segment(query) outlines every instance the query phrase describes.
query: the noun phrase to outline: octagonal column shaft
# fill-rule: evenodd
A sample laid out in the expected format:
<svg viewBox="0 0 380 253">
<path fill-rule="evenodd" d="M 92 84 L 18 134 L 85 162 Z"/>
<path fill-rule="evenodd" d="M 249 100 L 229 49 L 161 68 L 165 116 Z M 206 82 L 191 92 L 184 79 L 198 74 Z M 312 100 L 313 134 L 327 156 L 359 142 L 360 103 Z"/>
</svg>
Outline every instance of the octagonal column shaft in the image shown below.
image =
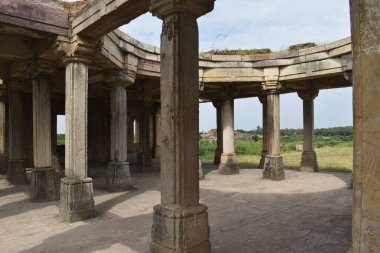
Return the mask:
<svg viewBox="0 0 380 253">
<path fill-rule="evenodd" d="M 303 100 L 303 114 L 304 136 L 304 140 L 302 156 L 301 161 L 300 170 L 306 172 L 318 172 L 318 166 L 316 153 L 314 149 L 314 98 L 318 95 L 318 91 L 310 90 L 311 91 L 300 92 L 298 93 L 300 98 Z"/>
<path fill-rule="evenodd" d="M 0 174 L 3 175 L 7 174 L 8 169 L 8 165 L 7 144 L 7 138 L 6 134 L 7 130 L 6 115 L 6 94 L 7 94 L 5 90 L 0 90 Z"/>
<path fill-rule="evenodd" d="M 107 177 L 107 190 L 114 192 L 127 190 L 131 185 L 131 180 L 130 171 L 127 154 L 127 147 L 128 143 L 127 136 L 128 136 L 127 129 L 127 94 L 125 86 L 120 82 L 115 82 L 111 87 L 111 161 L 108 166 Z"/>
<path fill-rule="evenodd" d="M 258 98 L 262 104 L 262 112 L 263 116 L 262 120 L 263 124 L 263 130 L 262 149 L 261 157 L 260 161 L 259 168 L 264 169 L 265 159 L 265 158 L 268 153 L 268 115 L 267 102 L 267 98 L 266 96 L 262 96 Z"/>
<path fill-rule="evenodd" d="M 139 134 L 140 147 L 140 151 L 138 154 L 138 167 L 141 172 L 147 172 L 152 171 L 152 151 L 150 147 L 151 134 L 152 118 L 152 105 L 151 101 L 146 100 L 142 101 L 141 116 L 141 120 L 139 125 L 140 129 Z"/>
<path fill-rule="evenodd" d="M 31 199 L 36 201 L 51 200 L 57 200 L 59 197 L 59 190 L 58 178 L 56 178 L 55 172 L 52 167 L 51 126 L 51 106 L 50 83 L 49 77 L 44 76 L 36 77 L 33 83 L 33 141 L 34 163 L 34 168 L 32 169 L 31 190 Z"/>
<path fill-rule="evenodd" d="M 199 51 L 198 28 L 196 18 L 212 9 L 213 1 L 169 1 L 153 0 L 151 9 L 154 14 L 164 20 L 161 41 L 161 204 L 154 207 L 154 214 L 152 232 L 151 253 L 210 253 L 210 248 L 208 218 L 207 207 L 199 203 L 199 160 L 198 156 L 199 148 L 198 138 L 199 134 L 199 113 L 198 109 L 199 93 L 199 69 L 198 55 Z"/>
<path fill-rule="evenodd" d="M 9 151 L 8 170 L 7 177 L 8 181 L 12 184 L 26 184 L 27 182 L 25 171 L 25 158 L 23 150 L 23 137 L 24 123 L 23 100 L 23 94 L 18 91 L 11 91 L 9 98 Z"/>
<path fill-rule="evenodd" d="M 268 154 L 266 155 L 263 176 L 266 179 L 278 180 L 282 180 L 285 178 L 285 174 L 283 165 L 283 161 L 282 157 L 280 153 L 280 109 L 279 96 L 278 91 L 274 90 L 269 92 L 267 96 L 267 109 L 268 149 Z"/>
<path fill-rule="evenodd" d="M 223 135 L 222 116 L 222 102 L 220 101 L 213 101 L 213 104 L 216 110 L 217 126 L 217 146 L 215 152 L 214 161 L 214 165 L 219 165 L 221 160 L 221 155 L 223 151 Z"/>
<path fill-rule="evenodd" d="M 352 253 L 369 253 L 380 252 L 380 158 L 379 154 L 380 146 L 380 124 L 379 126 L 380 112 L 379 100 L 380 94 L 380 77 L 379 73 L 380 51 L 380 6 L 378 1 L 374 0 L 350 0 L 351 8 L 352 38 L 353 50 L 353 54 L 354 118 L 354 166 L 353 164 L 354 184 L 353 225 Z"/>
<path fill-rule="evenodd" d="M 234 142 L 234 99 L 225 99 L 222 104 L 222 115 L 223 137 L 223 152 L 221 156 L 221 159 L 219 167 L 219 173 L 227 175 L 239 173 L 235 151 Z"/>
</svg>

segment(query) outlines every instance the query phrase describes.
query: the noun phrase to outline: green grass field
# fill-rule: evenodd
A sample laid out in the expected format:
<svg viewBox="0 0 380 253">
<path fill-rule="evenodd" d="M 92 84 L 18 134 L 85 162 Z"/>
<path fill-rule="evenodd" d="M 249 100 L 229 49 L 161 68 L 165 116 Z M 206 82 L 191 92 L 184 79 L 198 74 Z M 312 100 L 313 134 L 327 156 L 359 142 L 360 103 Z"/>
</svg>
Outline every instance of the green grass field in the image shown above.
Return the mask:
<svg viewBox="0 0 380 253">
<path fill-rule="evenodd" d="M 353 154 L 352 139 L 344 137 L 335 137 L 328 140 L 316 137 L 315 145 L 320 171 L 335 172 L 352 172 L 352 164 Z M 237 140 L 235 143 L 235 151 L 237 154 L 237 160 L 240 165 L 254 166 L 258 166 L 260 159 L 262 143 L 248 140 Z M 300 165 L 301 157 L 302 152 L 296 151 L 296 144 L 301 144 L 302 140 L 290 140 L 286 137 L 282 137 L 281 152 L 283 158 L 285 167 L 288 169 L 293 169 L 298 170 Z M 202 140 L 200 142 L 200 155 L 203 162 L 212 163 L 214 158 L 214 154 L 216 146 L 216 142 L 210 142 Z"/>
</svg>

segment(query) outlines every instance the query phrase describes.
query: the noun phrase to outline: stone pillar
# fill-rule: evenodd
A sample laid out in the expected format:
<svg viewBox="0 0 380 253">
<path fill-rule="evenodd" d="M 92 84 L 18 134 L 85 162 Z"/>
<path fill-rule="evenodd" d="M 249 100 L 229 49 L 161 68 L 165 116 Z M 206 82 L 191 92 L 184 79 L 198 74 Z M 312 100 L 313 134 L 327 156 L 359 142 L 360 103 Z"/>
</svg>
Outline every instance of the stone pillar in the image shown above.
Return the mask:
<svg viewBox="0 0 380 253">
<path fill-rule="evenodd" d="M 8 181 L 12 184 L 26 184 L 27 182 L 25 171 L 25 155 L 23 149 L 23 133 L 24 125 L 23 102 L 23 95 L 19 90 L 15 90 L 10 92 L 9 99 L 9 151 L 8 170 L 7 177 Z"/>
<path fill-rule="evenodd" d="M 7 174 L 8 168 L 8 157 L 6 147 L 7 146 L 6 141 L 6 132 L 7 128 L 6 119 L 6 97 L 7 93 L 6 90 L 0 90 L 0 174 L 3 175 Z"/>
<path fill-rule="evenodd" d="M 378 1 L 374 0 L 351 0 L 351 7 L 352 38 L 353 48 L 353 55 L 354 119 L 354 164 L 353 168 L 354 180 L 353 228 L 353 232 L 352 253 L 371 253 L 380 252 L 380 158 L 379 154 L 380 146 L 380 127 L 379 123 L 380 115 L 380 77 L 379 73 L 380 51 L 380 6 Z"/>
<path fill-rule="evenodd" d="M 59 185 L 56 181 L 55 171 L 52 166 L 51 125 L 51 107 L 50 80 L 53 69 L 51 64 L 46 61 L 40 61 L 34 64 L 37 67 L 33 83 L 33 141 L 34 163 L 34 167 L 32 171 L 30 194 L 30 198 L 35 201 L 56 200 L 59 198 Z"/>
<path fill-rule="evenodd" d="M 215 151 L 214 164 L 215 165 L 219 165 L 221 160 L 221 155 L 223 151 L 223 135 L 222 116 L 222 102 L 219 100 L 212 102 L 214 107 L 216 108 L 217 116 L 217 146 Z"/>
<path fill-rule="evenodd" d="M 127 157 L 127 150 L 128 142 L 127 138 L 128 134 L 127 123 L 127 96 L 126 87 L 133 84 L 134 80 L 130 80 L 125 72 L 121 71 L 113 71 L 107 74 L 106 81 L 111 87 L 111 97 L 110 101 L 111 115 L 111 161 L 108 165 L 106 185 L 107 190 L 112 192 L 125 191 L 132 185 L 129 165 Z"/>
<path fill-rule="evenodd" d="M 61 220 L 71 222 L 93 218 L 95 214 L 94 207 L 92 178 L 88 178 L 87 163 L 87 135 L 88 93 L 88 66 L 91 62 L 91 55 L 96 45 L 87 42 L 76 36 L 65 47 L 68 48 L 64 62 L 66 65 L 66 91 L 65 118 L 66 122 L 65 139 L 65 178 L 61 179 L 60 203 L 59 214 Z"/>
<path fill-rule="evenodd" d="M 303 114 L 304 136 L 304 140 L 302 156 L 301 161 L 300 170 L 304 172 L 318 172 L 318 166 L 316 153 L 314 149 L 314 100 L 318 94 L 319 90 L 307 90 L 309 91 L 300 92 L 298 93 L 299 97 L 303 100 Z"/>
<path fill-rule="evenodd" d="M 222 116 L 223 138 L 223 152 L 221 156 L 221 159 L 219 167 L 219 174 L 231 175 L 232 174 L 238 174 L 239 170 L 234 146 L 234 99 L 225 99 L 222 104 Z"/>
<path fill-rule="evenodd" d="M 151 101 L 147 100 L 144 99 L 141 112 L 141 119 L 139 127 L 140 127 L 139 135 L 140 151 L 138 154 L 138 166 L 140 171 L 143 172 L 147 172 L 152 171 L 152 151 L 150 147 L 151 123 L 151 114 L 152 106 Z"/>
<path fill-rule="evenodd" d="M 213 9 L 214 0 L 195 1 L 175 0 L 152 0 L 151 12 L 163 20 L 163 29 L 161 39 L 161 131 L 162 142 L 161 151 L 161 204 L 154 207 L 154 213 L 152 233 L 151 253 L 211 253 L 209 240 L 210 234 L 207 207 L 199 202 L 199 154 L 199 112 L 198 108 L 199 94 L 198 84 L 199 80 L 198 59 L 199 46 L 197 18 Z"/>
<path fill-rule="evenodd" d="M 278 90 L 272 90 L 268 92 L 267 99 L 267 113 L 268 149 L 268 153 L 265 158 L 265 162 L 264 166 L 263 177 L 266 179 L 270 179 L 279 181 L 285 179 L 285 174 L 283 165 L 283 161 L 282 157 L 280 153 L 280 112 L 279 95 Z"/>
<path fill-rule="evenodd" d="M 268 115 L 267 102 L 267 98 L 265 95 L 259 97 L 259 101 L 260 101 L 263 107 L 262 106 L 263 120 L 262 118 L 263 126 L 263 131 L 262 146 L 262 150 L 260 162 L 259 167 L 260 169 L 264 169 L 265 159 L 265 158 L 268 153 Z"/>
</svg>

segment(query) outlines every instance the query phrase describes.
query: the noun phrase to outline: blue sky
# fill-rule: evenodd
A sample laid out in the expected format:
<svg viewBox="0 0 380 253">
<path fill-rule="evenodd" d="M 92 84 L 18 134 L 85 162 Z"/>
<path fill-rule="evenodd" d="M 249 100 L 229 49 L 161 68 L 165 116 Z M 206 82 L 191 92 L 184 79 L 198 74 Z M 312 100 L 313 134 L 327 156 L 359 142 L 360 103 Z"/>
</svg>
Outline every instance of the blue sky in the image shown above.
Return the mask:
<svg viewBox="0 0 380 253">
<path fill-rule="evenodd" d="M 313 42 L 321 44 L 330 42 L 350 36 L 349 0 L 265 0 L 216 0 L 214 12 L 199 18 L 200 44 L 200 51 L 206 51 L 214 49 L 235 49 L 270 48 L 275 51 L 285 49 L 290 45 L 307 42 Z M 328 90 L 321 91 L 315 101 L 315 128 L 352 125 L 352 88 Z M 148 13 L 120 28 L 126 33 L 145 43 L 160 46 L 161 21 Z M 248 130 L 253 129 L 262 124 L 262 108 L 257 98 L 235 100 L 235 129 L 243 129 Z M 302 128 L 302 103 L 296 94 L 281 95 L 281 128 Z M 200 130 L 205 131 L 216 127 L 216 118 L 215 111 L 210 103 L 200 104 Z"/>
</svg>

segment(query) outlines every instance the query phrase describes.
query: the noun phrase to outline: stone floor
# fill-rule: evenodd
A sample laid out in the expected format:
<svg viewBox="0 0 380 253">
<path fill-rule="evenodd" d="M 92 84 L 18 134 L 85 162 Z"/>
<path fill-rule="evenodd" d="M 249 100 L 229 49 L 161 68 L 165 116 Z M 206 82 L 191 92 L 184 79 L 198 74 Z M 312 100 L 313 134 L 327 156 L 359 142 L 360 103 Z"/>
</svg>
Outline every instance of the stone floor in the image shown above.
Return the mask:
<svg viewBox="0 0 380 253">
<path fill-rule="evenodd" d="M 261 170 L 242 169 L 240 175 L 226 176 L 218 175 L 216 171 L 207 171 L 206 180 L 201 182 L 201 201 L 208 205 L 211 230 L 212 253 L 345 253 L 350 245 L 352 191 L 347 188 L 351 178 L 351 174 L 309 174 L 292 171 L 286 171 L 286 181 L 276 182 L 261 179 Z M 152 220 L 152 206 L 160 201 L 159 174 L 139 174 L 134 176 L 134 184 L 137 189 L 129 192 L 110 194 L 104 190 L 104 178 L 95 178 L 95 199 L 98 216 L 93 220 L 71 224 L 64 224 L 57 220 L 58 202 L 44 203 L 35 203 L 28 201 L 28 186 L 8 186 L 4 178 L 0 178 L 0 252 L 50 252 L 114 252 L 143 253 L 148 250 Z"/>
</svg>

